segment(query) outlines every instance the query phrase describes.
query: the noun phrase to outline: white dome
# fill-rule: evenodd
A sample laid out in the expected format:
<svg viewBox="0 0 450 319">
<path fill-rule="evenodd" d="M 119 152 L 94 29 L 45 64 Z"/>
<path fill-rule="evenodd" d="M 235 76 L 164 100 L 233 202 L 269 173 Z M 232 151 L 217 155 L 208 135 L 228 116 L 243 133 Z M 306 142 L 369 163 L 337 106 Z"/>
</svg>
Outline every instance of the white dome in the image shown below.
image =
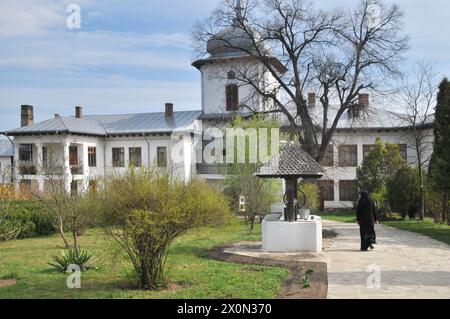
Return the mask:
<svg viewBox="0 0 450 319">
<path fill-rule="evenodd" d="M 233 25 L 227 28 L 215 35 L 211 37 L 207 44 L 207 52 L 212 56 L 224 55 L 237 54 L 246 54 L 246 52 L 256 50 L 253 42 L 254 40 L 258 41 L 259 35 L 249 27 L 245 26 L 246 30 L 244 30 L 240 22 L 236 20 Z M 268 47 L 264 49 L 268 51 Z M 260 45 L 259 43 L 256 44 Z"/>
</svg>

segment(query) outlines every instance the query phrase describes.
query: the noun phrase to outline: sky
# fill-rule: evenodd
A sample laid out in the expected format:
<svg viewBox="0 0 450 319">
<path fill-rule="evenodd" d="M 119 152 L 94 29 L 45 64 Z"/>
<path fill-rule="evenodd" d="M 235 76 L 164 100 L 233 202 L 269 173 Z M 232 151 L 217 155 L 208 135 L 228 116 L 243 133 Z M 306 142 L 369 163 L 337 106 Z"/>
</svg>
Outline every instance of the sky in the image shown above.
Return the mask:
<svg viewBox="0 0 450 319">
<path fill-rule="evenodd" d="M 83 105 L 86 114 L 154 112 L 163 111 L 165 102 L 174 102 L 176 111 L 201 109 L 200 72 L 190 65 L 194 58 L 191 42 L 191 31 L 195 23 L 209 17 L 221 0 L 72 0 L 0 0 L 0 132 L 20 126 L 20 104 L 34 105 L 35 111 L 35 121 L 45 120 L 57 113 L 63 115 L 73 115 L 75 105 Z M 411 36 L 410 49 L 405 56 L 405 61 L 410 64 L 419 59 L 433 62 L 439 74 L 450 76 L 450 38 L 447 25 L 450 20 L 450 2 L 446 0 L 385 0 L 399 5 L 405 11 L 405 31 Z M 67 27 L 68 7 L 72 4 L 78 4 L 81 10 L 81 29 L 71 29 Z M 350 7 L 357 5 L 358 0 L 312 0 L 317 8 L 331 9 L 337 6 Z"/>
</svg>

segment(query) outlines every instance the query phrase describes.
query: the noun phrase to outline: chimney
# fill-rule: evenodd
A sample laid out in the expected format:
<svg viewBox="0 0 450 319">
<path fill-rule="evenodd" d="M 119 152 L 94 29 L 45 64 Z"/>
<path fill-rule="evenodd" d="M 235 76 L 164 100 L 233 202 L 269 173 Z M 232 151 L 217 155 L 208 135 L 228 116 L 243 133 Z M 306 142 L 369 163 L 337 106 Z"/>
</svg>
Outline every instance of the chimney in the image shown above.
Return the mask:
<svg viewBox="0 0 450 319">
<path fill-rule="evenodd" d="M 362 93 L 360 94 L 359 95 L 359 104 L 362 108 L 366 108 L 369 107 L 369 94 L 364 93 L 364 94 Z"/>
<path fill-rule="evenodd" d="M 81 119 L 83 116 L 83 107 L 80 106 L 76 106 L 75 109 L 75 116 L 77 119 Z"/>
<path fill-rule="evenodd" d="M 165 106 L 165 117 L 168 118 L 173 118 L 173 103 L 166 103 Z"/>
<path fill-rule="evenodd" d="M 314 108 L 316 105 L 316 94 L 314 93 L 308 93 L 308 108 Z"/>
<path fill-rule="evenodd" d="M 28 125 L 33 125 L 34 121 L 34 115 L 33 106 L 29 105 L 22 105 L 21 108 L 21 127 L 30 126 Z"/>
</svg>

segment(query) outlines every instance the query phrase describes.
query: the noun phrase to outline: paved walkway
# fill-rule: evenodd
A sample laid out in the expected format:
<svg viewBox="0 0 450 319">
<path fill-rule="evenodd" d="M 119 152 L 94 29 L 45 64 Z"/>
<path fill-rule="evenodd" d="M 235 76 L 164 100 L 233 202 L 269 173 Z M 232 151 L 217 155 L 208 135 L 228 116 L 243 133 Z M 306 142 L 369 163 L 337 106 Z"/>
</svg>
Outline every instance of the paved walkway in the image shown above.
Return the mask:
<svg viewBox="0 0 450 319">
<path fill-rule="evenodd" d="M 332 229 L 338 233 L 338 237 L 331 241 L 327 241 L 324 251 L 328 264 L 328 279 L 329 283 L 328 298 L 376 299 L 413 298 L 450 298 L 450 246 L 422 235 L 380 225 L 376 226 L 378 244 L 374 251 L 363 252 L 359 251 L 359 230 L 358 225 L 352 224 L 324 221 L 324 229 Z M 377 269 L 380 269 L 380 281 L 376 279 Z M 381 282 L 378 289 L 377 282 Z"/>
</svg>

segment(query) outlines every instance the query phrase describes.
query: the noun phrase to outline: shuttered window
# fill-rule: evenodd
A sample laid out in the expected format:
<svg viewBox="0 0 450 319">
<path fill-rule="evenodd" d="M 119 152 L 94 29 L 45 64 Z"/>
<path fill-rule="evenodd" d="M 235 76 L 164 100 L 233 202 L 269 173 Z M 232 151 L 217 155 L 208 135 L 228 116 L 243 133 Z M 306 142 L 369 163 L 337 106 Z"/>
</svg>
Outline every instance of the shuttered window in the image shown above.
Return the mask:
<svg viewBox="0 0 450 319">
<path fill-rule="evenodd" d="M 328 145 L 327 148 L 325 155 L 325 156 L 321 162 L 320 163 L 321 166 L 326 167 L 333 167 L 334 165 L 334 149 L 333 145 Z"/>
<path fill-rule="evenodd" d="M 407 153 L 407 145 L 405 144 L 400 144 L 399 147 L 401 156 L 403 156 L 401 157 L 407 161 L 408 156 Z"/>
<path fill-rule="evenodd" d="M 32 162 L 33 160 L 32 148 L 33 148 L 32 144 L 20 144 L 19 149 L 19 160 L 25 162 Z"/>
<path fill-rule="evenodd" d="M 320 190 L 321 192 L 321 196 L 324 201 L 333 201 L 335 200 L 334 193 L 334 181 L 332 180 L 321 180 L 319 183 Z"/>
<path fill-rule="evenodd" d="M 88 161 L 89 167 L 95 167 L 97 166 L 96 151 L 96 147 L 88 147 Z"/>
<path fill-rule="evenodd" d="M 129 149 L 129 160 L 130 166 L 136 167 L 140 167 L 142 164 L 142 149 L 139 147 L 132 147 L 130 148 Z"/>
<path fill-rule="evenodd" d="M 157 166 L 161 168 L 167 167 L 167 147 L 158 147 L 157 150 Z"/>
<path fill-rule="evenodd" d="M 113 167 L 125 167 L 125 153 L 124 148 L 113 148 L 112 151 Z"/>
<path fill-rule="evenodd" d="M 339 197 L 340 201 L 355 201 L 357 196 L 356 182 L 352 180 L 343 180 L 339 181 Z"/>
<path fill-rule="evenodd" d="M 226 86 L 226 110 L 229 111 L 237 111 L 239 108 L 239 95 L 238 90 L 239 92 L 238 86 L 234 84 L 231 84 Z"/>
<path fill-rule="evenodd" d="M 358 166 L 357 145 L 340 145 L 339 148 L 339 166 L 342 167 L 356 167 Z"/>
</svg>

